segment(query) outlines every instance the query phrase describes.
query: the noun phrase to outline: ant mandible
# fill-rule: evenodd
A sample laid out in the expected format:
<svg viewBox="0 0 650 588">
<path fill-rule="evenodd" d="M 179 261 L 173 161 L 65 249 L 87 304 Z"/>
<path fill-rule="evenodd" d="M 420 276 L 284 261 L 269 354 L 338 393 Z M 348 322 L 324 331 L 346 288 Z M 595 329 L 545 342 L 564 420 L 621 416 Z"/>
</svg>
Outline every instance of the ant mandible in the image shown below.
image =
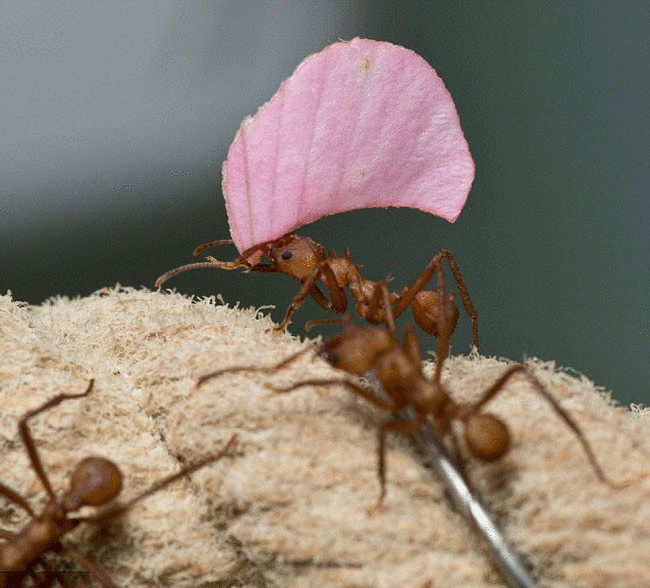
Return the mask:
<svg viewBox="0 0 650 588">
<path fill-rule="evenodd" d="M 232 261 L 224 262 L 208 256 L 208 261 L 189 264 L 168 271 L 156 280 L 155 286 L 159 287 L 171 278 L 183 272 L 201 268 L 216 268 L 228 270 L 243 268 L 245 272 L 282 273 L 296 279 L 301 283 L 301 287 L 288 308 L 283 321 L 276 329 L 281 331 L 288 325 L 294 312 L 302 305 L 306 297 L 310 296 L 326 311 L 338 314 L 346 313 L 348 303 L 345 288 L 349 290 L 356 303 L 355 309 L 358 315 L 372 324 L 387 324 L 390 330 L 394 325 L 388 315 L 398 318 L 410 305 L 416 323 L 423 331 L 438 337 L 440 330 L 439 314 L 442 301 L 438 292 L 424 289 L 429 280 L 442 269 L 442 260 L 447 259 L 459 289 L 464 308 L 471 319 L 473 347 L 479 347 L 477 315 L 457 264 L 452 254 L 446 248 L 439 251 L 423 269 L 410 287 L 404 287 L 400 293 L 384 291 L 380 286 L 381 282 L 371 280 L 362 276 L 359 267 L 352 262 L 349 248 L 341 258 L 333 252 L 327 254 L 324 247 L 310 238 L 291 233 L 278 239 L 262 243 L 248 249 Z M 218 240 L 202 244 L 192 252 L 195 256 L 216 245 L 231 244 L 232 240 Z M 458 310 L 452 300 L 453 307 L 450 318 L 453 332 L 458 318 Z M 329 295 L 329 299 L 317 285 L 318 280 L 324 285 Z M 337 321 L 308 321 L 307 330 L 315 324 Z M 260 263 L 262 257 L 267 257 L 271 263 Z"/>
<path fill-rule="evenodd" d="M 99 507 L 107 504 L 119 494 L 122 488 L 122 475 L 118 467 L 111 461 L 102 457 L 86 457 L 78 463 L 71 475 L 69 488 L 60 498 L 55 495 L 28 427 L 28 420 L 68 399 L 86 397 L 95 386 L 92 378 L 83 393 L 57 395 L 37 408 L 26 413 L 19 421 L 19 431 L 28 453 L 31 465 L 50 498 L 41 514 L 37 515 L 24 497 L 0 482 L 0 494 L 27 512 L 32 519 L 17 533 L 0 528 L 0 538 L 5 540 L 0 545 L 0 588 L 18 587 L 27 576 L 37 577 L 36 567 L 40 566 L 45 574 L 48 587 L 55 579 L 62 585 L 68 585 L 62 575 L 55 571 L 50 571 L 43 555 L 48 552 L 63 553 L 85 570 L 104 588 L 117 588 L 115 584 L 103 570 L 74 548 L 61 542 L 62 537 L 77 528 L 80 523 L 102 525 L 131 509 L 136 503 L 197 470 L 223 457 L 235 441 L 234 434 L 218 454 L 184 467 L 178 472 L 158 481 L 148 489 L 124 504 L 119 504 L 92 516 L 73 517 L 69 515 L 83 506 Z"/>
<path fill-rule="evenodd" d="M 376 504 L 369 509 L 369 514 L 381 508 L 386 493 L 385 437 L 390 432 L 409 436 L 431 417 L 440 436 L 449 436 L 458 455 L 459 444 L 451 425 L 453 421 L 462 422 L 465 442 L 471 456 L 487 462 L 498 460 L 507 452 L 511 445 L 509 429 L 499 417 L 483 411 L 483 407 L 499 393 L 513 376 L 522 373 L 533 385 L 535 391 L 548 401 L 552 408 L 576 435 L 598 479 L 616 489 L 625 485 L 612 482 L 604 473 L 584 435 L 577 424 L 559 404 L 524 364 L 513 364 L 473 403 L 457 403 L 451 396 L 441 381 L 442 366 L 449 350 L 449 341 L 453 327 L 453 301 L 444 294 L 444 271 L 438 274 L 438 299 L 443 301 L 438 313 L 439 325 L 437 357 L 433 379 L 427 379 L 422 372 L 420 348 L 413 325 L 406 325 L 402 346 L 397 340 L 394 331 L 371 326 L 357 327 L 348 319 L 343 333 L 331 338 L 316 349 L 317 354 L 335 367 L 355 376 L 362 376 L 372 369 L 381 385 L 386 397 L 380 397 L 358 383 L 345 378 L 308 379 L 284 388 L 271 387 L 275 392 L 286 393 L 304 386 L 321 386 L 342 385 L 384 410 L 394 413 L 410 407 L 415 417 L 410 421 L 400 420 L 396 415 L 381 425 L 378 432 L 378 474 L 380 485 L 380 493 Z M 197 386 L 224 373 L 243 371 L 260 371 L 272 374 L 313 348 L 307 348 L 296 353 L 270 368 L 251 366 L 222 369 L 199 379 Z"/>
</svg>

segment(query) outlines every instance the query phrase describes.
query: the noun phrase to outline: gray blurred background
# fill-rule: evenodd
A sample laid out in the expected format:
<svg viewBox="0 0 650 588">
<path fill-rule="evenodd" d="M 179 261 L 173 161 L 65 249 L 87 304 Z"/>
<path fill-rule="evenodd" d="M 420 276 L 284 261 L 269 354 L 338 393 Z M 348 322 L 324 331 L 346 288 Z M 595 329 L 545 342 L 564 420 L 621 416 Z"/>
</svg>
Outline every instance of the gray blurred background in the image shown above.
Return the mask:
<svg viewBox="0 0 650 588">
<path fill-rule="evenodd" d="M 389 41 L 416 50 L 437 70 L 453 96 L 478 171 L 466 206 L 455 224 L 412 210 L 364 210 L 325 218 L 301 231 L 340 253 L 347 244 L 369 278 L 395 277 L 394 288 L 410 283 L 438 249 L 445 246 L 455 253 L 479 313 L 482 353 L 518 359 L 533 355 L 582 371 L 624 403 L 650 403 L 648 388 L 648 188 L 649 22 L 647 1 L 543 2 L 532 1 L 366 2 L 247 1 L 157 2 L 0 2 L 0 291 L 11 289 L 16 299 L 36 304 L 53 295 L 86 295 L 105 285 L 153 286 L 154 279 L 166 269 L 191 261 L 191 248 L 206 240 L 230 236 L 220 188 L 220 166 L 241 120 L 268 100 L 304 57 L 335 41 L 360 36 Z M 271 316 L 280 321 L 298 283 L 282 275 L 250 275 L 212 270 L 179 275 L 167 286 L 198 295 L 221 293 L 229 303 L 276 306 Z M 310 300 L 297 314 L 291 329 L 301 335 L 304 320 L 327 316 Z M 469 322 L 464 316 L 454 341 L 454 353 L 469 351 Z M 222 260 L 236 255 L 233 247 L 214 252 Z M 434 339 L 422 338 L 428 350 Z"/>
</svg>

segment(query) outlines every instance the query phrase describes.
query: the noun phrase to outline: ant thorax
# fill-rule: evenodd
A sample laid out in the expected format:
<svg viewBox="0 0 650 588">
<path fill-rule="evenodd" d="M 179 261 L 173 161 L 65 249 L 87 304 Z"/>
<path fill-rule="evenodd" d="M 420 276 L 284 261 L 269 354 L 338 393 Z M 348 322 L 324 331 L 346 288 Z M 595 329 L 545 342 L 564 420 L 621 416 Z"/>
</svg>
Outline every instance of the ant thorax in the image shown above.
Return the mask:
<svg viewBox="0 0 650 588">
<path fill-rule="evenodd" d="M 337 283 L 343 287 L 348 286 L 353 293 L 359 290 L 359 284 L 363 279 L 357 267 L 344 257 L 339 257 L 331 253 L 328 259 L 328 264 L 334 274 Z"/>
<path fill-rule="evenodd" d="M 410 402 L 415 405 L 419 404 L 417 401 L 420 395 L 421 382 L 425 382 L 421 375 L 419 365 L 413 363 L 400 347 L 394 347 L 394 348 L 377 356 L 372 366 L 386 393 L 392 397 L 408 397 Z M 410 400 L 413 395 L 414 400 Z"/>
</svg>

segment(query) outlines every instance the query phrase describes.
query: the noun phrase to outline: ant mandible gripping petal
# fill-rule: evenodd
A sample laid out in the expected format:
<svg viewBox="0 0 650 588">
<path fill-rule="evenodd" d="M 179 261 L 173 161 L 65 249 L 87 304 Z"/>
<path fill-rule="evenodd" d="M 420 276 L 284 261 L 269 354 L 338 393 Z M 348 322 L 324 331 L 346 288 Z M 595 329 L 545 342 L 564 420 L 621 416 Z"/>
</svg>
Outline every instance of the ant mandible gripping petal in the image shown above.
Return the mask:
<svg viewBox="0 0 650 588">
<path fill-rule="evenodd" d="M 350 41 L 336 43 L 305 59 L 271 99 L 254 116 L 243 121 L 223 165 L 223 189 L 233 241 L 240 253 L 262 242 L 275 240 L 299 227 L 331 214 L 368 207 L 411 207 L 455 221 L 464 205 L 474 177 L 474 165 L 450 94 L 432 67 L 421 57 L 412 51 L 390 43 L 357 38 Z"/>
</svg>

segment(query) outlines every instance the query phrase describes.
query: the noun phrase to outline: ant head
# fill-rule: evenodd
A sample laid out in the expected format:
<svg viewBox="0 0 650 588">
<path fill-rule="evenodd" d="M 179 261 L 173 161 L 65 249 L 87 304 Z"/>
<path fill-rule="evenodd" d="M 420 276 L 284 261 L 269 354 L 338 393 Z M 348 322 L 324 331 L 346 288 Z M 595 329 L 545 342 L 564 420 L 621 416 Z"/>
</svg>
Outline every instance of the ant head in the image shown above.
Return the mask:
<svg viewBox="0 0 650 588">
<path fill-rule="evenodd" d="M 465 423 L 465 437 L 469 450 L 475 457 L 488 462 L 496 460 L 503 456 L 508 451 L 510 444 L 510 434 L 505 424 L 498 418 L 490 414 L 480 414 L 470 414 Z"/>
<path fill-rule="evenodd" d="M 62 500 L 63 508 L 68 512 L 76 510 L 82 506 L 99 506 L 107 503 L 117 496 L 122 488 L 122 474 L 116 465 L 110 460 L 100 457 L 87 457 L 78 463 L 70 479 L 70 488 L 64 495 Z"/>
<path fill-rule="evenodd" d="M 454 300 L 454 292 L 450 293 L 446 301 L 443 301 L 439 292 L 435 291 L 419 291 L 412 304 L 412 310 L 415 321 L 422 330 L 433 335 L 438 338 L 441 334 L 442 327 L 446 325 L 450 335 L 454 331 L 459 317 L 459 312 Z"/>
<path fill-rule="evenodd" d="M 378 354 L 389 349 L 393 346 L 393 339 L 387 330 L 374 327 L 359 327 L 347 325 L 342 335 L 335 336 L 330 339 L 321 347 L 320 355 L 334 367 L 362 377 L 369 369 Z"/>
<path fill-rule="evenodd" d="M 325 259 L 325 251 L 323 247 L 309 238 L 292 233 L 268 244 L 263 253 L 271 260 L 274 270 L 300 280 L 305 280 L 316 266 Z"/>
</svg>

